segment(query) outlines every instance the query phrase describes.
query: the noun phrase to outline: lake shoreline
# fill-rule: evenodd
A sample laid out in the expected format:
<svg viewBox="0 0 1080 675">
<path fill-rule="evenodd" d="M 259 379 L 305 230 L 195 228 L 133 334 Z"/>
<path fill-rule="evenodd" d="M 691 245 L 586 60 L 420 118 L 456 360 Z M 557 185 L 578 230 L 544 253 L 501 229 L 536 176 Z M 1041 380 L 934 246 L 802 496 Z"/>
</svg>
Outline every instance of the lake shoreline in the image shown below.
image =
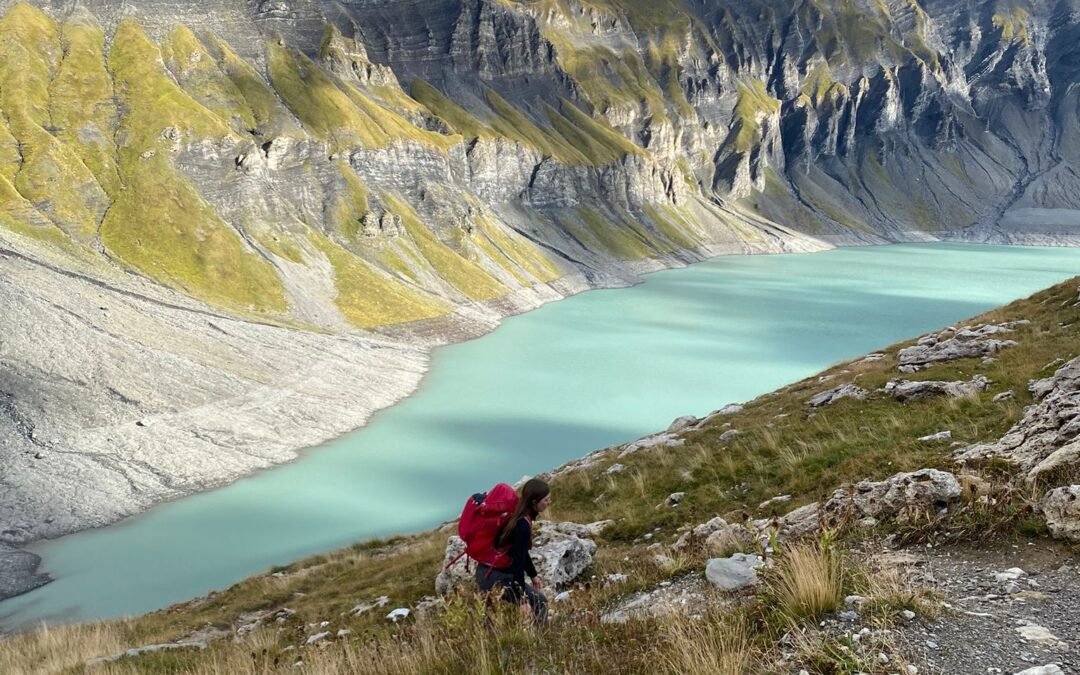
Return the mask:
<svg viewBox="0 0 1080 675">
<path fill-rule="evenodd" d="M 254 476 L 265 470 L 299 461 L 322 445 L 363 428 L 374 414 L 393 407 L 417 393 L 430 366 L 431 354 L 435 348 L 478 338 L 497 328 L 503 320 L 586 291 L 625 288 L 642 282 L 642 276 L 654 272 L 683 267 L 724 255 L 764 255 L 807 252 L 817 248 L 797 239 L 790 242 L 768 242 L 762 246 L 740 245 L 703 246 L 645 260 L 613 262 L 600 270 L 577 271 L 545 285 L 517 291 L 503 298 L 471 307 L 460 307 L 448 315 L 430 320 L 384 327 L 353 337 L 359 343 L 375 341 L 399 345 L 416 353 L 421 361 L 417 377 L 394 377 L 383 381 L 381 404 L 364 406 L 363 402 L 349 401 L 355 424 L 340 425 L 329 433 L 308 441 L 274 449 L 275 458 L 268 463 L 260 463 L 242 471 L 220 475 L 198 484 L 147 499 L 135 508 L 98 517 L 72 521 L 62 528 L 51 528 L 49 535 L 24 538 L 0 537 L 0 602 L 32 591 L 54 580 L 48 572 L 40 570 L 44 561 L 32 550 L 35 545 L 85 531 L 111 526 L 139 516 L 157 507 L 204 492 L 224 487 L 238 480 Z M 141 420 L 132 429 L 133 434 L 143 430 L 152 423 Z M 17 505 L 8 505 L 7 510 L 16 513 Z M 821 244 L 819 250 L 827 250 L 833 246 Z"/>
<path fill-rule="evenodd" d="M 577 289 L 569 288 L 562 291 L 561 297 L 547 300 L 536 305 L 537 307 L 553 300 L 571 296 L 586 290 L 627 286 L 641 281 L 641 275 L 656 271 L 684 266 L 692 262 L 697 262 L 723 255 L 754 253 L 745 251 L 726 251 L 715 252 L 711 255 L 692 254 L 699 259 L 688 261 L 684 258 L 670 259 L 652 259 L 630 266 L 614 266 L 620 271 L 618 275 L 613 274 L 606 285 L 588 285 L 583 279 Z M 425 374 L 430 364 L 430 353 L 434 346 L 459 342 L 477 337 L 495 328 L 502 319 L 529 310 L 525 309 L 519 312 L 506 312 L 484 330 L 472 335 L 461 332 L 444 331 L 442 335 L 449 335 L 454 338 L 428 345 L 424 352 L 427 356 L 423 370 Z M 413 387 L 400 387 L 396 394 L 400 394 L 385 406 L 376 410 L 384 410 L 416 394 L 422 384 L 423 374 Z M 40 577 L 36 577 L 34 571 L 29 572 L 24 568 L 20 573 L 29 585 L 40 586 Z M 306 456 L 308 448 L 314 450 L 319 448 L 310 446 L 302 446 L 292 459 L 280 464 L 287 463 Z M 150 508 L 204 490 L 199 490 L 155 502 Z M 366 418 L 363 424 L 346 430 L 340 434 L 324 440 L 324 442 L 356 430 L 366 425 L 370 420 Z M 244 476 L 234 476 L 213 487 L 219 487 Z M 400 339 L 399 336 L 383 334 L 383 339 Z M 414 331 L 413 336 L 423 335 L 422 331 Z M 248 476 L 258 472 L 256 469 L 243 475 Z M 621 284 L 611 283 L 611 280 L 619 280 Z M 429 325 L 427 336 L 432 335 Z M 0 605 L 0 612 L 4 609 Z"/>
</svg>

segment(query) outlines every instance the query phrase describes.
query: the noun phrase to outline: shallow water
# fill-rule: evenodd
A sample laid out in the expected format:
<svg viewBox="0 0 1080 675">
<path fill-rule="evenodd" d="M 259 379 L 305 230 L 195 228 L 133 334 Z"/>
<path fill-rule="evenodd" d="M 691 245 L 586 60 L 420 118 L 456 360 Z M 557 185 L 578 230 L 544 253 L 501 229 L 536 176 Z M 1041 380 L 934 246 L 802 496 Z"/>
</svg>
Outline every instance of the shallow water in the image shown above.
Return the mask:
<svg viewBox="0 0 1080 675">
<path fill-rule="evenodd" d="M 164 505 L 112 527 L 80 533 L 33 547 L 57 582 L 0 604 L 0 625 L 9 628 L 27 621 L 96 619 L 145 612 L 228 585 L 271 566 L 375 536 L 420 530 L 455 516 L 467 495 L 498 482 L 549 469 L 594 450 L 665 428 L 673 418 L 688 414 L 702 415 L 731 401 L 744 401 L 852 357 L 981 312 L 1080 273 L 1080 249 L 929 244 L 846 249 L 810 254 L 719 258 L 684 269 L 658 272 L 634 288 L 588 292 L 511 319 L 486 337 L 436 350 L 431 370 L 416 395 L 375 416 L 367 427 L 306 453 L 300 461 L 238 481 L 231 486 Z"/>
</svg>

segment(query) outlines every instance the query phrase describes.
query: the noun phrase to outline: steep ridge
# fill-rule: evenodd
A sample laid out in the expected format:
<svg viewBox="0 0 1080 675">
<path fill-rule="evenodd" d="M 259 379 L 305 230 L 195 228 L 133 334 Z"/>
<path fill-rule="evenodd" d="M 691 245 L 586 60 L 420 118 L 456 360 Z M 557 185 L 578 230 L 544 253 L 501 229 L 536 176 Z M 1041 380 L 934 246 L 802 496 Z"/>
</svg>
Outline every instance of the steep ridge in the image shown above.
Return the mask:
<svg viewBox="0 0 1080 675">
<path fill-rule="evenodd" d="M 423 347 L 488 331 L 500 317 L 591 287 L 630 283 L 638 273 L 715 254 L 815 250 L 831 245 L 951 237 L 983 241 L 1069 242 L 1077 222 L 1077 80 L 1080 13 L 1075 2 L 745 1 L 729 4 L 481 0 L 182 2 L 0 2 L 0 296 L 9 323 L 0 346 L 1 543 L 14 545 L 106 522 L 294 456 L 298 448 L 341 433 L 410 391 L 423 364 Z M 266 431 L 267 414 L 296 406 L 307 412 L 305 432 Z M 368 392 L 340 373 L 356 367 L 382 384 Z M 53 500 L 55 479 L 91 487 Z M 214 345 L 206 330 L 236 337 L 228 350 Z"/>
</svg>

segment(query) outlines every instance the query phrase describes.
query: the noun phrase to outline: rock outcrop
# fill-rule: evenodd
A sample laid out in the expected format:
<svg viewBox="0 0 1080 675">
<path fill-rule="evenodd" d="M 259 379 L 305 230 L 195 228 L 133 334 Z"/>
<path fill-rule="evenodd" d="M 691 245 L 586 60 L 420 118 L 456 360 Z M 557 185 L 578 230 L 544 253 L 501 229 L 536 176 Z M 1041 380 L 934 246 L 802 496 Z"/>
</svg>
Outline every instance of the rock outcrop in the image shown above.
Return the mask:
<svg viewBox="0 0 1080 675">
<path fill-rule="evenodd" d="M 1080 467 L 1080 408 L 1080 356 L 1059 367 L 1052 376 L 1030 382 L 1029 389 L 1039 402 L 1026 408 L 1023 417 L 996 442 L 977 444 L 957 450 L 955 456 L 960 463 L 971 463 L 990 458 L 1002 459 L 1018 465 L 1029 480 L 1050 478 L 1055 473 Z"/>
<path fill-rule="evenodd" d="M 578 578 L 590 565 L 598 545 L 587 536 L 596 536 L 604 527 L 604 523 L 585 525 L 567 522 L 554 523 L 547 521 L 538 521 L 534 525 L 533 548 L 530 553 L 538 573 L 548 587 L 555 589 L 563 587 Z M 447 595 L 457 589 L 475 588 L 475 574 L 476 563 L 464 556 L 465 548 L 464 542 L 456 534 L 448 539 L 441 570 L 435 580 L 435 589 L 441 595 Z"/>
<path fill-rule="evenodd" d="M 902 349 L 898 354 L 899 368 L 900 372 L 912 372 L 929 367 L 935 363 L 945 362 L 963 358 L 985 357 L 994 355 L 1003 349 L 1016 345 L 1015 341 L 994 336 L 1012 333 L 1015 328 L 1028 324 L 1026 320 L 1001 324 L 987 324 L 957 329 L 949 329 L 921 338 L 916 345 Z"/>
<path fill-rule="evenodd" d="M 959 381 L 934 381 L 930 380 L 920 381 L 894 380 L 888 382 L 882 391 L 901 402 L 906 402 L 938 397 L 960 398 L 974 396 L 986 390 L 989 385 L 988 379 L 981 375 L 976 375 L 969 382 Z"/>
<path fill-rule="evenodd" d="M 822 407 L 830 405 L 841 399 L 850 398 L 857 400 L 865 400 L 869 392 L 861 387 L 848 383 L 819 393 L 807 400 L 807 405 L 812 408 Z"/>
</svg>

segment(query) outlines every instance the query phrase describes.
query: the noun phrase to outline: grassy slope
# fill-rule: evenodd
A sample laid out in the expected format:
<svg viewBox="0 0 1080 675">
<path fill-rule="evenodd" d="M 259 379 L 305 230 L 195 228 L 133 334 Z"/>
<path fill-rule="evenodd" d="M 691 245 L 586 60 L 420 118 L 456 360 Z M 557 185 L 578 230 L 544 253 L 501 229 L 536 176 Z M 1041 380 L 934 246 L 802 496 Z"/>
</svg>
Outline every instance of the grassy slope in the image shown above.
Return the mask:
<svg viewBox="0 0 1080 675">
<path fill-rule="evenodd" d="M 61 143 L 46 130 L 52 128 L 49 101 L 49 84 L 63 55 L 57 23 L 40 11 L 26 4 L 16 4 L 0 20 L 0 107 L 4 112 L 10 132 L 18 142 L 21 164 L 12 182 L 22 196 L 68 234 L 85 237 L 93 235 L 108 201 L 94 176 L 70 147 Z"/>
<path fill-rule="evenodd" d="M 982 372 L 993 381 L 989 390 L 971 399 L 938 399 L 902 404 L 877 396 L 865 402 L 844 400 L 809 416 L 804 401 L 817 392 L 848 381 L 872 389 L 897 376 L 897 352 L 911 341 L 887 347 L 882 360 L 842 362 L 822 373 L 829 381 L 811 377 L 749 402 L 739 414 L 715 418 L 687 435 L 685 446 L 615 458 L 616 447 L 588 469 L 553 479 L 554 518 L 586 522 L 609 517 L 617 522 L 603 534 L 592 573 L 630 572 L 628 586 L 579 588 L 547 633 L 538 635 L 512 623 L 496 634 L 470 626 L 484 613 L 466 600 L 453 601 L 445 615 L 398 630 L 377 611 L 358 617 L 347 616 L 353 604 L 387 594 L 393 607 L 411 605 L 432 592 L 431 581 L 440 564 L 446 532 L 432 532 L 385 542 L 372 542 L 304 560 L 270 574 L 253 577 L 210 597 L 102 630 L 124 646 L 174 639 L 208 624 L 226 627 L 243 612 L 287 606 L 298 616 L 236 643 L 220 640 L 205 653 L 147 656 L 121 663 L 111 673 L 168 672 L 181 667 L 200 673 L 213 672 L 211 664 L 231 663 L 241 672 L 286 672 L 298 658 L 309 668 L 341 668 L 344 661 L 367 671 L 474 672 L 478 658 L 519 671 L 529 664 L 570 672 L 678 672 L 687 647 L 678 637 L 687 626 L 648 620 L 620 626 L 598 623 L 597 614 L 609 602 L 664 579 L 677 579 L 703 563 L 699 554 L 675 556 L 674 568 L 662 569 L 653 564 L 641 535 L 654 531 L 652 542 L 671 543 L 681 526 L 696 524 L 719 514 L 730 520 L 771 515 L 755 505 L 780 493 L 792 494 L 792 501 L 774 508 L 782 512 L 827 495 L 839 484 L 928 466 L 950 468 L 949 445 L 920 443 L 917 437 L 949 428 L 955 440 L 964 443 L 996 439 L 1018 419 L 1031 399 L 1026 382 L 1051 374 L 1059 361 L 1077 355 L 1080 338 L 1080 309 L 1075 304 L 1077 278 L 980 316 L 971 322 L 997 322 L 1025 318 L 1033 322 L 1011 336 L 1020 343 L 986 365 L 978 359 L 961 360 L 903 377 L 910 379 L 965 379 Z M 701 630 L 731 631 L 747 620 L 755 627 L 747 645 L 764 653 L 787 624 L 791 601 L 783 577 L 811 564 L 833 565 L 810 550 L 793 548 L 782 553 L 780 566 L 764 590 L 761 603 L 739 612 L 708 616 Z M 354 632 L 329 650 L 282 651 L 310 632 L 303 624 L 329 619 L 333 630 L 347 628 Z M 869 574 L 858 573 L 829 592 L 884 593 Z M 1038 524 L 1024 518 L 1022 508 L 1010 517 L 1010 531 L 995 531 L 1001 538 L 1020 531 L 1041 534 Z M 678 509 L 655 508 L 671 491 L 686 492 Z M 730 426 L 741 430 L 735 440 L 723 445 L 718 438 Z M 915 595 L 882 600 L 919 608 Z M 618 460 L 627 470 L 609 476 L 604 470 Z M 995 393 L 1012 390 L 1014 399 L 993 403 Z M 393 633 L 418 642 L 403 651 Z M 800 620 L 813 620 L 819 611 L 803 608 Z M 72 649 L 71 664 L 91 654 Z M 12 644 L 30 650 L 34 638 Z"/>
<path fill-rule="evenodd" d="M 162 134 L 167 127 L 183 138 L 221 138 L 232 133 L 221 119 L 178 88 L 160 66 L 160 53 L 135 23 L 126 21 L 120 24 L 109 55 L 109 67 L 114 76 L 118 95 L 126 112 L 122 120 L 118 163 L 123 186 L 101 226 L 102 240 L 111 252 L 149 276 L 214 304 L 243 310 L 278 311 L 285 309 L 284 291 L 274 269 L 236 235 L 170 162 L 168 141 Z"/>
</svg>

